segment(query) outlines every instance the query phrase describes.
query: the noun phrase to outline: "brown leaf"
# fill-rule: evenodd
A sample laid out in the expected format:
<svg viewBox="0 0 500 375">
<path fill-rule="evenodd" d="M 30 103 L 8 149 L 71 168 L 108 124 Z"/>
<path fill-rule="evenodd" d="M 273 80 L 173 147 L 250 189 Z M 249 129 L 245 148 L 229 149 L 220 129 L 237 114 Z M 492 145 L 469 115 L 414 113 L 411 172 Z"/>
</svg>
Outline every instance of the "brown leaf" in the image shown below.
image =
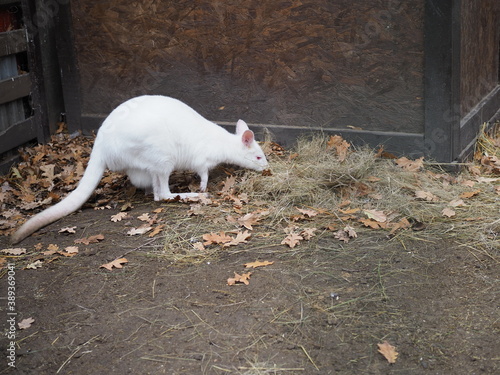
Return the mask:
<svg viewBox="0 0 500 375">
<path fill-rule="evenodd" d="M 204 241 L 206 241 L 202 244 L 206 246 L 208 245 L 215 244 L 224 244 L 232 241 L 234 239 L 233 238 L 225 234 L 225 232 L 220 232 L 218 233 L 214 233 L 204 234 L 203 237 Z"/>
<path fill-rule="evenodd" d="M 300 232 L 300 234 L 304 239 L 309 241 L 311 238 L 315 236 L 314 232 L 318 229 L 315 228 L 307 228 Z"/>
<path fill-rule="evenodd" d="M 85 238 L 78 239 L 73 242 L 76 244 L 83 244 L 88 245 L 91 243 L 97 243 L 105 239 L 104 235 L 100 234 L 92 236 Z"/>
<path fill-rule="evenodd" d="M 260 217 L 258 214 L 254 213 L 249 213 L 238 219 L 238 223 L 242 226 L 249 230 L 253 230 L 252 226 L 258 224 Z"/>
<path fill-rule="evenodd" d="M 254 261 L 256 262 L 252 262 L 244 264 L 245 268 L 255 268 L 262 267 L 274 264 L 274 262 L 272 261 Z"/>
<path fill-rule="evenodd" d="M 305 239 L 299 234 L 292 232 L 287 235 L 287 236 L 280 244 L 287 245 L 291 248 L 293 248 L 299 244 L 301 240 Z"/>
<path fill-rule="evenodd" d="M 127 212 L 120 212 L 116 214 L 111 216 L 111 221 L 113 222 L 117 222 L 121 221 L 129 216 Z"/>
<path fill-rule="evenodd" d="M 371 219 L 359 219 L 359 223 L 360 222 L 365 226 L 374 229 L 378 229 L 382 228 L 382 227 L 381 223 Z"/>
<path fill-rule="evenodd" d="M 294 207 L 305 216 L 309 218 L 312 218 L 318 215 L 318 212 L 312 209 L 301 209 L 297 207 Z"/>
<path fill-rule="evenodd" d="M 151 217 L 150 217 L 149 213 L 144 213 L 136 218 L 138 218 L 138 219 L 142 221 L 147 222 L 151 221 Z"/>
<path fill-rule="evenodd" d="M 233 285 L 237 283 L 242 283 L 246 285 L 249 285 L 249 279 L 252 273 L 252 272 L 245 273 L 241 275 L 235 272 L 234 275 L 236 275 L 232 278 L 228 278 L 227 280 L 227 284 L 229 285 Z"/>
<path fill-rule="evenodd" d="M 137 228 L 133 228 L 128 231 L 127 232 L 126 234 L 130 236 L 139 235 L 140 235 L 144 234 L 148 232 L 153 228 L 147 223 L 144 224 Z"/>
<path fill-rule="evenodd" d="M 480 190 L 474 190 L 476 191 L 466 192 L 462 193 L 459 197 L 463 199 L 468 199 L 477 195 L 482 191 Z"/>
<path fill-rule="evenodd" d="M 336 136 L 330 136 L 330 138 L 328 142 L 327 143 L 327 149 L 331 149 L 331 148 L 335 147 L 336 151 L 338 157 L 341 162 L 345 160 L 347 156 L 348 151 L 351 145 L 340 136 L 338 135 L 334 135 Z"/>
<path fill-rule="evenodd" d="M 381 223 L 383 223 L 387 221 L 387 216 L 382 212 L 384 211 L 374 210 L 363 210 L 364 214 L 369 218 Z"/>
<path fill-rule="evenodd" d="M 161 225 L 156 226 L 152 232 L 148 234 L 148 238 L 149 236 L 150 238 L 155 236 L 162 232 L 164 227 L 165 227 L 165 224 L 161 224 Z"/>
<path fill-rule="evenodd" d="M 398 166 L 408 171 L 416 172 L 423 168 L 423 163 L 424 157 L 422 157 L 413 161 L 405 157 L 401 157 L 403 158 L 400 158 L 395 161 Z"/>
<path fill-rule="evenodd" d="M 335 238 L 336 238 L 347 243 L 348 242 L 353 238 L 357 238 L 357 234 L 355 231 L 351 226 L 347 225 L 344 229 L 340 230 L 335 233 Z"/>
<path fill-rule="evenodd" d="M 395 363 L 399 353 L 396 352 L 396 348 L 388 343 L 389 342 L 385 341 L 382 343 L 377 344 L 379 349 L 378 348 L 378 352 L 382 354 L 387 360 L 390 363 Z"/>
<path fill-rule="evenodd" d="M 195 242 L 197 243 L 193 243 L 194 250 L 195 249 L 200 251 L 204 251 L 206 250 L 205 247 L 202 242 Z"/>
<path fill-rule="evenodd" d="M 128 260 L 125 258 L 114 259 L 113 261 L 106 264 L 101 265 L 99 268 L 104 268 L 109 270 L 110 272 L 113 268 L 117 268 L 119 269 L 123 268 L 123 264 L 128 263 Z"/>
<path fill-rule="evenodd" d="M 439 198 L 433 194 L 432 193 L 420 190 L 419 191 L 415 191 L 415 197 L 426 201 L 439 201 Z"/>
<path fill-rule="evenodd" d="M 235 246 L 242 243 L 246 243 L 249 237 L 250 239 L 251 235 L 248 231 L 243 231 L 245 232 L 238 232 L 236 237 L 229 242 L 223 244 L 223 247 Z"/>
</svg>

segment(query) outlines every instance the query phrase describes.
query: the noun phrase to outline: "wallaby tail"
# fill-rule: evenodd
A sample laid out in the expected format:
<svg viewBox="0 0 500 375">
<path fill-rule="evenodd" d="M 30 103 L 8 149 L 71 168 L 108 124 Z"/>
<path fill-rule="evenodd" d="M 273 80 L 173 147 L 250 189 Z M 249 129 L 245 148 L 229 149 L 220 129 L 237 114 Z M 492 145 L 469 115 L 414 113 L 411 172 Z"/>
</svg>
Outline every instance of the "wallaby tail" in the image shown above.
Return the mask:
<svg viewBox="0 0 500 375">
<path fill-rule="evenodd" d="M 94 191 L 98 185 L 106 168 L 106 164 L 99 155 L 93 152 L 85 172 L 76 189 L 60 202 L 52 206 L 32 217 L 17 230 L 11 237 L 11 243 L 15 244 L 21 241 L 39 229 L 75 211 L 85 203 Z"/>
</svg>

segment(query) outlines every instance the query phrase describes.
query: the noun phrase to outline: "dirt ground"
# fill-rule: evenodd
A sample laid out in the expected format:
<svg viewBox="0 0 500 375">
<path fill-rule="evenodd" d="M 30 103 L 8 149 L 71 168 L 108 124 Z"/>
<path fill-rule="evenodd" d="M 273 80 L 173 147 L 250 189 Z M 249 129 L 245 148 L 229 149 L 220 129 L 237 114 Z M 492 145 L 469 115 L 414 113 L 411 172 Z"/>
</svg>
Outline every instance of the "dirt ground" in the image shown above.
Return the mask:
<svg viewBox="0 0 500 375">
<path fill-rule="evenodd" d="M 97 211 L 86 208 L 47 227 L 24 241 L 21 246 L 31 250 L 37 244 L 56 244 L 61 248 L 74 245 L 75 238 L 103 233 L 104 241 L 82 246 L 77 256 L 57 257 L 51 263 L 46 256 L 41 269 L 24 269 L 26 257 L 8 257 L 15 265 L 17 323 L 26 318 L 35 319 L 30 327 L 16 332 L 16 370 L 9 367 L 5 348 L 9 345 L 6 334 L 2 334 L 1 374 L 379 374 L 496 374 L 500 372 L 498 261 L 492 254 L 459 243 L 443 229 L 424 230 L 388 240 L 385 232 L 367 231 L 347 244 L 336 239 L 331 231 L 322 231 L 315 238 L 292 249 L 278 243 L 270 244 L 265 235 L 257 235 L 247 244 L 219 249 L 197 262 L 178 262 L 166 250 L 163 237 L 127 236 L 128 226 L 138 226 L 136 218 L 125 224 L 110 221 L 110 216 L 119 212 L 119 207 Z M 138 193 L 134 196 L 131 216 L 136 217 L 163 207 L 162 218 L 168 231 L 179 227 L 179 217 L 184 217 L 182 225 L 196 226 L 203 217 L 186 217 L 187 206 L 183 203 L 158 203 Z M 244 264 L 255 260 L 272 261 L 272 265 L 254 269 L 249 284 L 227 285 L 227 278 L 246 272 Z M 4 268 L 0 282 L 2 332 L 7 333 L 7 272 Z M 377 345 L 386 340 L 397 348 L 397 362 L 391 365 L 379 352 Z M 129 260 L 121 269 L 107 270 L 99 266 L 123 255 Z M 77 234 L 58 233 L 59 228 L 76 226 Z M 0 237 L 0 248 L 9 247 L 7 237 Z M 271 233 L 278 228 L 267 227 L 265 231 Z"/>
</svg>

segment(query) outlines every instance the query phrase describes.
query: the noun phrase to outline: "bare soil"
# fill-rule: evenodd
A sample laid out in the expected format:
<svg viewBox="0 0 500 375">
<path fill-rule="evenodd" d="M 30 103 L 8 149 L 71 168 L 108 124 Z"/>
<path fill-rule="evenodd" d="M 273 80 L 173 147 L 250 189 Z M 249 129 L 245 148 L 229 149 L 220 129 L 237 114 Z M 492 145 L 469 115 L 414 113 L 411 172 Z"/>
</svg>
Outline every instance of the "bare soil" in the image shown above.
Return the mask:
<svg viewBox="0 0 500 375">
<path fill-rule="evenodd" d="M 105 241 L 80 247 L 79 255 L 69 258 L 60 256 L 50 263 L 46 258 L 41 269 L 23 269 L 27 264 L 26 257 L 8 257 L 15 265 L 17 323 L 31 316 L 35 321 L 29 328 L 16 331 L 16 369 L 9 368 L 6 349 L 9 343 L 5 334 L 1 338 L 0 374 L 369 374 L 500 374 L 498 261 L 494 254 L 460 243 L 439 228 L 415 232 L 404 238 L 388 239 L 383 231 L 367 231 L 347 244 L 335 239 L 332 231 L 323 231 L 315 238 L 292 249 L 257 235 L 247 244 L 220 249 L 197 262 L 175 261 L 167 251 L 162 237 L 126 236 L 127 224 L 110 222 L 110 215 L 119 213 L 119 206 L 98 211 L 86 208 L 51 225 L 25 240 L 21 245 L 37 256 L 33 250 L 35 244 L 57 244 L 61 248 L 73 245 L 75 238 L 103 233 Z M 166 208 L 162 214 L 167 231 L 176 226 L 176 214 L 183 215 L 189 207 L 182 203 L 158 203 L 143 195 L 136 194 L 131 214 L 135 217 L 160 207 Z M 274 261 L 272 265 L 253 270 L 249 285 L 227 285 L 227 278 L 246 271 L 242 265 L 257 260 Z M 7 334 L 7 274 L 4 268 L 0 280 L 0 328 Z M 377 344 L 387 340 L 399 353 L 396 363 L 390 364 L 378 351 Z M 128 261 L 122 269 L 106 270 L 101 265 L 124 255 Z M 77 235 L 58 233 L 59 228 L 77 225 Z M 7 237 L 0 237 L 0 248 L 9 247 Z M 268 227 L 267 233 L 283 229 Z M 203 218 L 185 218 L 192 223 Z"/>
</svg>

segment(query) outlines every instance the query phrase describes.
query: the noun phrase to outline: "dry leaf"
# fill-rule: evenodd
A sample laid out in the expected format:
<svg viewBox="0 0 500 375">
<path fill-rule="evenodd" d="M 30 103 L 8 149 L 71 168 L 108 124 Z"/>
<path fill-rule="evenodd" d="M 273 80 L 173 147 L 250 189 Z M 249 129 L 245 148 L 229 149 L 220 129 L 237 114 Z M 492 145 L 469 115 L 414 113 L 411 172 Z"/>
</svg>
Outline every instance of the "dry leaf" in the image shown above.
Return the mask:
<svg viewBox="0 0 500 375">
<path fill-rule="evenodd" d="M 253 230 L 252 224 L 253 225 L 255 225 L 259 223 L 260 217 L 255 213 L 249 213 L 238 219 L 238 223 L 242 226 L 249 230 Z"/>
<path fill-rule="evenodd" d="M 382 212 L 384 211 L 374 210 L 363 210 L 364 214 L 369 218 L 381 223 L 383 223 L 387 221 L 387 216 Z"/>
<path fill-rule="evenodd" d="M 378 343 L 378 352 L 382 354 L 387 360 L 390 363 L 395 363 L 399 353 L 396 352 L 396 348 L 388 343 L 389 342 L 385 341 L 382 344 Z"/>
<path fill-rule="evenodd" d="M 454 200 L 453 200 L 449 202 L 449 206 L 454 207 L 456 207 L 465 206 L 465 202 L 461 199 L 456 199 Z"/>
<path fill-rule="evenodd" d="M 243 232 L 238 232 L 236 237 L 229 242 L 223 244 L 223 248 L 224 247 L 234 246 L 242 243 L 246 243 L 249 237 L 250 239 L 251 235 L 247 230 Z"/>
<path fill-rule="evenodd" d="M 220 233 L 216 233 L 204 234 L 203 237 L 204 241 L 206 241 L 202 244 L 206 246 L 208 245 L 215 244 L 224 244 L 232 241 L 234 239 L 233 238 L 225 234 L 225 232 L 218 232 Z"/>
<path fill-rule="evenodd" d="M 194 250 L 195 249 L 200 251 L 204 251 L 206 250 L 205 247 L 202 242 L 195 242 L 197 243 L 193 243 Z"/>
<path fill-rule="evenodd" d="M 306 240 L 309 240 L 316 235 L 314 233 L 317 229 L 315 228 L 307 228 L 302 231 L 301 231 L 300 235 Z"/>
<path fill-rule="evenodd" d="M 452 209 L 447 207 L 442 210 L 442 215 L 448 217 L 452 217 L 456 215 L 456 212 Z"/>
<path fill-rule="evenodd" d="M 164 227 L 165 227 L 165 224 L 161 224 L 161 225 L 156 226 L 153 231 L 147 236 L 150 237 L 150 238 L 155 236 L 162 232 Z"/>
<path fill-rule="evenodd" d="M 280 244 L 287 245 L 291 248 L 293 248 L 300 243 L 300 241 L 304 239 L 301 235 L 293 232 L 292 232 L 287 235 L 287 236 Z"/>
<path fill-rule="evenodd" d="M 145 213 L 137 217 L 138 219 L 142 221 L 147 222 L 151 221 L 151 217 L 150 217 L 149 213 Z"/>
<path fill-rule="evenodd" d="M 397 165 L 406 170 L 415 172 L 423 168 L 423 163 L 424 157 L 422 157 L 413 161 L 405 157 L 401 157 L 403 158 L 400 158 L 395 161 Z"/>
<path fill-rule="evenodd" d="M 36 269 L 42 267 L 43 264 L 41 260 L 38 260 L 26 266 L 26 269 Z"/>
<path fill-rule="evenodd" d="M 74 226 L 72 227 L 65 227 L 60 229 L 59 232 L 60 233 L 69 233 L 73 234 L 77 232 L 76 231 L 75 229 L 78 227 Z"/>
<path fill-rule="evenodd" d="M 330 138 L 328 142 L 327 143 L 327 149 L 331 149 L 331 148 L 335 147 L 336 151 L 338 157 L 341 162 L 345 160 L 347 156 L 348 151 L 351 145 L 340 136 L 338 135 L 334 135 L 336 136 L 330 136 Z"/>
<path fill-rule="evenodd" d="M 35 321 L 32 317 L 24 319 L 18 323 L 19 330 L 20 329 L 26 329 L 31 327 L 32 323 L 36 322 Z"/>
<path fill-rule="evenodd" d="M 407 218 L 403 218 L 397 223 L 391 223 L 391 228 L 392 228 L 389 235 L 393 235 L 397 230 L 402 229 L 406 229 L 411 227 L 411 225 L 408 219 Z"/>
<path fill-rule="evenodd" d="M 74 241 L 75 244 L 81 244 L 88 245 L 92 243 L 97 243 L 105 239 L 104 235 L 100 234 L 97 235 L 91 236 L 90 236 L 86 238 L 82 238 Z"/>
<path fill-rule="evenodd" d="M 145 234 L 146 233 L 152 229 L 152 228 L 149 224 L 145 224 L 137 228 L 133 228 L 128 231 L 127 232 L 126 234 L 130 236 L 139 235 Z"/>
<path fill-rule="evenodd" d="M 305 217 L 311 218 L 317 216 L 318 214 L 318 212 L 314 210 L 310 209 L 301 209 L 297 207 L 295 207 L 298 211 L 302 213 Z"/>
<path fill-rule="evenodd" d="M 420 191 L 415 191 L 415 196 L 416 198 L 428 201 L 438 201 L 439 199 L 438 197 L 433 194 L 429 192 L 418 190 Z"/>
<path fill-rule="evenodd" d="M 351 226 L 347 225 L 344 229 L 340 230 L 335 233 L 335 238 L 336 238 L 347 243 L 348 242 L 353 238 L 357 238 L 357 234 L 355 231 Z"/>
<path fill-rule="evenodd" d="M 0 251 L 2 252 L 9 255 L 18 255 L 25 254 L 27 250 L 24 248 L 8 248 Z"/>
<path fill-rule="evenodd" d="M 272 261 L 254 261 L 256 262 L 252 262 L 244 264 L 245 268 L 255 268 L 262 267 L 274 264 L 274 262 Z"/>
<path fill-rule="evenodd" d="M 482 191 L 480 190 L 476 190 L 471 192 L 466 192 L 462 193 L 459 197 L 463 199 L 468 199 L 477 195 Z"/>
<path fill-rule="evenodd" d="M 359 222 L 360 222 L 365 226 L 374 229 L 378 229 L 382 228 L 382 223 L 376 221 L 371 219 L 360 219 Z"/>
<path fill-rule="evenodd" d="M 78 247 L 74 246 L 69 246 L 64 249 L 65 252 L 71 254 L 77 254 L 79 250 Z"/>
<path fill-rule="evenodd" d="M 249 285 L 249 281 L 248 281 L 252 273 L 252 272 L 245 273 L 241 275 L 235 272 L 234 275 L 235 275 L 234 278 L 228 278 L 227 280 L 227 284 L 229 285 L 233 285 L 237 283 L 242 283 L 246 285 Z"/>
<path fill-rule="evenodd" d="M 111 216 L 111 221 L 113 222 L 117 222 L 121 221 L 129 216 L 127 212 L 120 212 L 116 214 Z"/>
<path fill-rule="evenodd" d="M 47 250 L 52 251 L 57 251 L 59 250 L 59 246 L 55 244 L 50 244 L 47 246 Z"/>
<path fill-rule="evenodd" d="M 123 268 L 123 264 L 128 263 L 128 260 L 125 258 L 114 259 L 113 261 L 106 264 L 101 265 L 99 268 L 103 268 L 107 269 L 111 271 L 114 268 L 112 267 L 120 269 Z"/>
</svg>

